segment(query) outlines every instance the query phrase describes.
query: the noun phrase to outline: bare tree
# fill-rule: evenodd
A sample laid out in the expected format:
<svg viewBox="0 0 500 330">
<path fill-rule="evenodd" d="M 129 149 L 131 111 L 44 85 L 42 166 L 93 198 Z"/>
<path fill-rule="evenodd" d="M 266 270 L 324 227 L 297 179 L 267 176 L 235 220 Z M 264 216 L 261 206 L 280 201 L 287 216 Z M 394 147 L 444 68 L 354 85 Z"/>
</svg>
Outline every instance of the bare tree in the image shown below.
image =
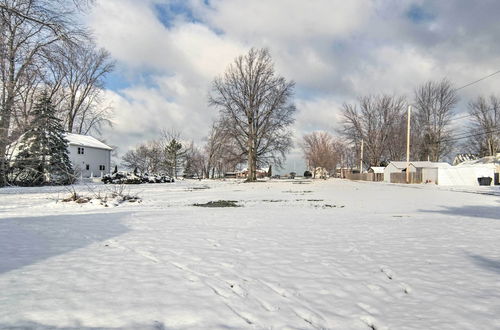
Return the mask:
<svg viewBox="0 0 500 330">
<path fill-rule="evenodd" d="M 224 172 L 228 171 L 235 170 L 238 165 L 244 162 L 245 154 L 237 147 L 232 139 L 228 136 L 228 132 L 224 128 L 224 123 L 217 121 L 212 124 L 207 141 L 203 149 L 205 156 L 205 176 L 208 177 L 214 178 L 216 173 L 218 177 L 222 176 Z"/>
<path fill-rule="evenodd" d="M 405 97 L 400 97 L 385 95 L 379 95 L 375 96 L 368 96 L 359 98 L 359 106 L 355 104 L 343 104 L 342 111 L 342 128 L 341 132 L 351 145 L 353 145 L 358 151 L 362 140 L 364 142 L 365 156 L 363 161 L 371 165 L 376 166 L 388 159 L 392 159 L 401 153 L 401 146 L 399 140 L 404 139 L 404 135 L 401 137 L 401 126 L 403 121 L 406 102 Z"/>
<path fill-rule="evenodd" d="M 131 170 L 135 170 L 136 168 L 142 173 L 156 173 L 162 169 L 163 163 L 163 152 L 160 143 L 157 141 L 151 141 L 139 145 L 134 149 L 127 151 L 122 158 L 122 164 L 127 168 Z"/>
<path fill-rule="evenodd" d="M 309 134 L 304 135 L 301 145 L 304 155 L 304 157 L 308 164 L 309 169 L 312 171 L 314 178 L 316 173 L 315 168 L 320 167 L 325 169 L 330 173 L 332 173 L 340 162 L 340 154 L 338 149 L 338 145 L 332 135 L 326 132 L 314 132 Z"/>
<path fill-rule="evenodd" d="M 453 145 L 450 121 L 453 115 L 453 110 L 458 101 L 458 97 L 453 85 L 446 79 L 439 81 L 430 81 L 416 88 L 414 94 L 415 99 L 416 115 L 415 128 L 420 134 L 417 147 L 420 159 L 428 159 L 432 161 L 439 161 L 442 157 L 447 155 L 452 150 Z"/>
<path fill-rule="evenodd" d="M 205 155 L 199 148 L 195 146 L 192 141 L 191 144 L 187 147 L 185 157 L 185 161 L 184 176 L 187 177 L 202 179 L 205 175 L 205 164 L 206 160 Z"/>
<path fill-rule="evenodd" d="M 467 142 L 468 147 L 471 149 L 470 151 L 481 156 L 495 156 L 500 150 L 500 98 L 496 96 L 492 95 L 488 98 L 481 96 L 470 102 L 468 106 L 471 117 L 471 122 L 469 132 L 471 136 Z"/>
<path fill-rule="evenodd" d="M 110 55 L 106 50 L 97 48 L 92 41 L 87 41 L 81 45 L 77 45 L 70 47 L 58 47 L 58 50 L 50 49 L 53 53 L 57 51 L 58 56 L 50 63 L 53 74 L 54 82 L 58 89 L 56 96 L 61 101 L 59 106 L 64 114 L 65 125 L 68 132 L 74 132 L 80 134 L 84 134 L 94 127 L 106 121 L 106 107 L 102 106 L 101 99 L 105 76 L 114 70 L 114 62 L 110 60 Z"/>
<path fill-rule="evenodd" d="M 74 9 L 69 6 L 60 6 L 62 0 L 47 1 L 41 0 L 0 0 L 0 74 L 1 84 L 0 107 L 0 187 L 6 184 L 5 172 L 6 168 L 5 152 L 9 142 L 9 138 L 15 106 L 20 96 L 22 88 L 27 76 L 41 56 L 44 49 L 50 45 L 60 42 L 72 42 L 83 33 L 73 19 Z"/>
<path fill-rule="evenodd" d="M 273 164 L 280 166 L 292 144 L 290 126 L 293 122 L 293 115 L 296 109 L 291 101 L 293 94 L 294 82 L 288 82 L 282 77 L 275 74 L 274 65 L 267 49 L 252 49 L 244 56 L 239 56 L 227 69 L 223 76 L 215 79 L 209 100 L 209 104 L 219 110 L 224 129 L 228 137 L 232 139 L 242 153 L 247 155 L 249 174 L 247 180 L 255 182 L 257 166 Z"/>
</svg>

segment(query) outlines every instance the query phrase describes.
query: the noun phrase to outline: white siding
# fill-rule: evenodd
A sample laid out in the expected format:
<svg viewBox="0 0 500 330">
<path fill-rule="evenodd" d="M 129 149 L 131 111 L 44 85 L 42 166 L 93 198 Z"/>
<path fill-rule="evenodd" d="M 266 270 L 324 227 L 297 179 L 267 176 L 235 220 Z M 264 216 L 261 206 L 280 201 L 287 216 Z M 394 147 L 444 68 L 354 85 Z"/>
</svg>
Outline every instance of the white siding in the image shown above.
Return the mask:
<svg viewBox="0 0 500 330">
<path fill-rule="evenodd" d="M 486 165 L 482 166 L 478 165 L 476 166 L 456 166 L 449 168 L 440 168 L 438 172 L 438 184 L 448 186 L 478 186 L 479 184 L 477 180 L 480 177 L 487 177 L 494 178 L 494 166 L 490 166 Z M 494 183 L 492 179 L 492 184 Z"/>
<path fill-rule="evenodd" d="M 86 178 L 93 176 L 94 177 L 99 177 L 105 174 L 110 173 L 110 162 L 111 152 L 108 150 L 90 147 L 69 145 L 70 160 L 75 170 L 82 176 Z M 84 154 L 78 154 L 78 148 L 84 148 Z M 105 169 L 100 171 L 100 165 L 104 165 Z M 89 170 L 86 169 L 86 165 L 89 165 Z"/>
</svg>

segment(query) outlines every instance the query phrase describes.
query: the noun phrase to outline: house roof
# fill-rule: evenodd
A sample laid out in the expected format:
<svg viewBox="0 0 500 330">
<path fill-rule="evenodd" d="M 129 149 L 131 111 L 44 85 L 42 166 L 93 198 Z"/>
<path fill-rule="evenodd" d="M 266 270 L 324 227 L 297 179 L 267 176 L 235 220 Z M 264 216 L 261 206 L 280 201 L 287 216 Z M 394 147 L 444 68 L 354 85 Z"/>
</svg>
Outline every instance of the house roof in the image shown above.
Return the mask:
<svg viewBox="0 0 500 330">
<path fill-rule="evenodd" d="M 391 165 L 392 165 L 397 168 L 400 169 L 405 169 L 407 166 L 407 162 L 399 161 L 391 161 L 388 166 Z"/>
<path fill-rule="evenodd" d="M 65 137 L 69 144 L 72 145 L 85 147 L 89 147 L 107 150 L 111 150 L 113 149 L 109 146 L 101 142 L 92 136 L 84 135 L 69 133 L 65 133 Z"/>
<path fill-rule="evenodd" d="M 385 167 L 381 167 L 373 166 L 368 170 L 372 169 L 370 170 L 373 170 L 373 173 L 384 173 L 384 171 Z"/>
<path fill-rule="evenodd" d="M 420 161 L 410 161 L 409 165 L 412 165 L 417 168 L 444 168 L 451 167 L 451 165 L 445 162 L 440 162 Z M 397 161 L 393 162 L 390 162 L 390 164 L 393 164 L 396 168 L 401 169 L 405 169 L 407 166 L 407 162 L 401 161 Z"/>
<path fill-rule="evenodd" d="M 478 159 L 465 161 L 457 165 L 458 166 L 468 166 L 473 165 L 492 164 L 496 164 L 496 165 L 500 164 L 500 153 L 499 153 L 495 156 L 488 156 Z"/>
</svg>

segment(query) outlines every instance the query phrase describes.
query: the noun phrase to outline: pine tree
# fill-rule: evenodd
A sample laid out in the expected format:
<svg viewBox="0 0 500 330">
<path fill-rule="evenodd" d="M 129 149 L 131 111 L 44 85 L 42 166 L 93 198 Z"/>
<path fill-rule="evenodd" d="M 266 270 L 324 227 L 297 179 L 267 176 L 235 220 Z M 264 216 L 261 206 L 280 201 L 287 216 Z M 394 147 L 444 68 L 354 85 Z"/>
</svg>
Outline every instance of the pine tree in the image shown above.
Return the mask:
<svg viewBox="0 0 500 330">
<path fill-rule="evenodd" d="M 177 178 L 178 167 L 180 167 L 186 152 L 183 148 L 183 145 L 174 138 L 167 145 L 165 148 L 166 164 L 171 176 Z"/>
<path fill-rule="evenodd" d="M 64 184 L 69 184 L 74 181 L 73 170 L 69 159 L 68 148 L 68 143 L 64 136 L 64 130 L 60 119 L 56 118 L 56 110 L 50 98 L 46 92 L 43 92 L 35 105 L 33 112 L 34 117 L 31 128 L 22 136 L 19 146 L 19 151 L 14 163 L 14 176 L 13 183 L 23 185 L 33 186 L 51 184 L 55 185 Z"/>
</svg>

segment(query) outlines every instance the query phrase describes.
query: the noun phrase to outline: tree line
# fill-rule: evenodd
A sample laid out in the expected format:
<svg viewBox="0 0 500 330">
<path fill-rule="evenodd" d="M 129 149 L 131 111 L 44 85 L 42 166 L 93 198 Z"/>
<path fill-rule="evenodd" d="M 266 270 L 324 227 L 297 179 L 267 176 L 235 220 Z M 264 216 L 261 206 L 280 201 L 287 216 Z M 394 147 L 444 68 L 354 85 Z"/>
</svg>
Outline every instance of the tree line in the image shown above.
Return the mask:
<svg viewBox="0 0 500 330">
<path fill-rule="evenodd" d="M 103 103 L 102 96 L 104 79 L 115 67 L 107 51 L 96 46 L 89 31 L 81 26 L 77 17 L 80 12 L 89 8 L 90 2 L 86 0 L 0 0 L 0 187 L 7 183 L 8 160 L 6 156 L 7 146 L 33 128 L 36 103 L 49 98 L 55 110 L 55 115 L 61 121 L 65 131 L 82 134 L 100 130 L 102 126 L 110 124 L 110 108 Z"/>
<path fill-rule="evenodd" d="M 412 106 L 410 121 L 411 160 L 419 160 L 442 161 L 451 155 L 454 150 L 475 154 L 480 157 L 496 155 L 500 150 L 500 98 L 494 95 L 488 97 L 480 96 L 468 103 L 468 113 L 460 117 L 454 117 L 457 104 L 459 100 L 457 90 L 449 80 L 443 79 L 439 81 L 428 81 L 415 88 L 412 99 L 401 96 L 383 94 L 362 96 L 356 102 L 343 104 L 341 108 L 341 118 L 340 126 L 335 136 L 327 132 L 314 132 L 303 137 L 301 145 L 304 156 L 310 168 L 322 167 L 331 171 L 339 165 L 352 168 L 359 165 L 361 144 L 363 143 L 364 152 L 362 161 L 365 167 L 386 165 L 390 161 L 398 161 L 406 159 L 406 144 L 408 105 Z M 456 133 L 458 124 L 462 124 L 467 123 L 460 133 Z"/>
</svg>

